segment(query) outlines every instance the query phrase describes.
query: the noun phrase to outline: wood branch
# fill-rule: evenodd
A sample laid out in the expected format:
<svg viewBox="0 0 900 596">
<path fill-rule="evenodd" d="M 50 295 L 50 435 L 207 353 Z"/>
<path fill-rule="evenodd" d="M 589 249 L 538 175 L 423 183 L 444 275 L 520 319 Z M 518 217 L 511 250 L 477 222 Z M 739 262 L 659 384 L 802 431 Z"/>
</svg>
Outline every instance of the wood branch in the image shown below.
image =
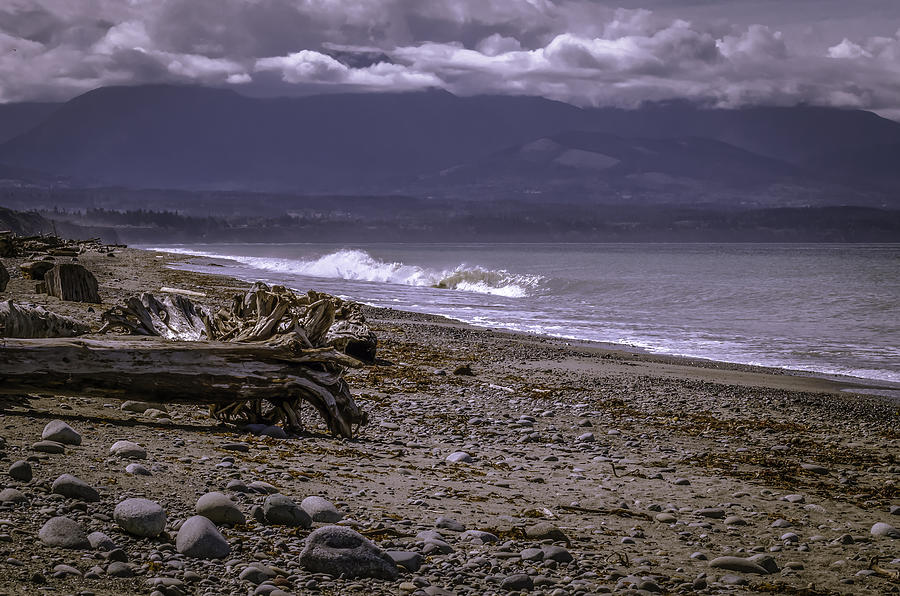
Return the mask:
<svg viewBox="0 0 900 596">
<path fill-rule="evenodd" d="M 89 327 L 73 319 L 52 313 L 39 306 L 17 304 L 11 301 L 0 302 L 0 337 L 23 338 L 37 338 L 74 337 L 91 332 Z"/>
<path fill-rule="evenodd" d="M 283 341 L 277 345 L 216 342 L 168 341 L 151 337 L 139 339 L 42 339 L 0 339 L 0 393 L 48 393 L 134 399 L 156 402 L 223 405 L 265 400 L 279 408 L 287 407 L 295 414 L 301 400 L 312 404 L 323 418 L 332 434 L 352 438 L 354 425 L 366 424 L 366 416 L 357 406 L 339 372 L 339 368 L 357 362 L 332 348 L 307 349 L 298 341 Z"/>
</svg>

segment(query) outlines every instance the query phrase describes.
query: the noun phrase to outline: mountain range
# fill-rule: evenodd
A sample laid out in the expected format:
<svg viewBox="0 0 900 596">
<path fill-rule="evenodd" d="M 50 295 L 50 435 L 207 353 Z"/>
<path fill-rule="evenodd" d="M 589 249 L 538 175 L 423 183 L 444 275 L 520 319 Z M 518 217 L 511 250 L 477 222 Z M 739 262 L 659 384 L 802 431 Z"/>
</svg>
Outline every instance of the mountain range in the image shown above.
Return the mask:
<svg viewBox="0 0 900 596">
<path fill-rule="evenodd" d="M 637 109 L 583 108 L 534 96 L 457 96 L 438 90 L 403 93 L 369 93 L 280 98 L 250 98 L 229 90 L 186 86 L 152 85 L 100 88 L 60 104 L 0 104 L 0 177 L 17 183 L 142 188 L 360 194 L 394 193 L 465 199 L 529 199 L 603 202 L 688 202 L 787 205 L 851 204 L 896 207 L 900 180 L 900 123 L 860 110 L 804 106 L 713 109 L 681 102 L 650 104 Z"/>
</svg>

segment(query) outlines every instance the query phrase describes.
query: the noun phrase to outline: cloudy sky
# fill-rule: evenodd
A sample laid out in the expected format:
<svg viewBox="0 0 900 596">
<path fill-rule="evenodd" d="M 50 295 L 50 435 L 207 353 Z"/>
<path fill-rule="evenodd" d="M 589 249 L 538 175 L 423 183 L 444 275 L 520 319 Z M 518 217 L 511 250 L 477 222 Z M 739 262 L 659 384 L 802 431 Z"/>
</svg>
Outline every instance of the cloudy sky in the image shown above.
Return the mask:
<svg viewBox="0 0 900 596">
<path fill-rule="evenodd" d="M 354 90 L 408 90 L 439 86 L 457 94 L 506 93 L 541 95 L 582 105 L 636 106 L 640 101 L 687 98 L 728 106 L 755 104 L 788 105 L 799 103 L 860 107 L 900 119 L 900 0 L 450 0 L 4 0 L 0 5 L 0 102 L 66 99 L 102 85 L 156 82 L 183 82 L 232 87 L 246 94 L 275 95 Z"/>
</svg>

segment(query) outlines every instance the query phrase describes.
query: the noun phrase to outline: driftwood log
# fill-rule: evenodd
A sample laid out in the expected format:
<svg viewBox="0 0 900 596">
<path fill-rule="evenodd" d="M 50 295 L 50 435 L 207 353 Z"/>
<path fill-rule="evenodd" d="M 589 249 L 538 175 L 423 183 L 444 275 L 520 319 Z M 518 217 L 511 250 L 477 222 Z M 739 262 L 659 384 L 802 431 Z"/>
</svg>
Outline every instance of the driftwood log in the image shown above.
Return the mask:
<svg viewBox="0 0 900 596">
<path fill-rule="evenodd" d="M 38 261 L 26 261 L 19 265 L 19 268 L 25 279 L 38 280 L 38 281 L 43 280 L 46 273 L 55 266 L 56 262 L 44 260 L 40 260 Z"/>
<path fill-rule="evenodd" d="M 332 348 L 306 348 L 299 339 L 281 341 L 278 345 L 214 342 L 169 341 L 150 337 L 138 339 L 0 339 L 0 393 L 44 393 L 105 396 L 165 403 L 203 403 L 223 407 L 266 399 L 283 416 L 290 427 L 300 428 L 298 407 L 301 400 L 311 403 L 324 419 L 333 434 L 345 437 L 353 436 L 353 426 L 366 423 L 366 416 L 356 405 L 342 376 L 345 367 L 360 365 L 358 361 Z"/>
<path fill-rule="evenodd" d="M 55 266 L 45 273 L 43 278 L 46 286 L 46 293 L 62 300 L 91 303 L 102 303 L 98 291 L 98 282 L 92 273 L 81 265 L 73 263 L 62 263 Z"/>
<path fill-rule="evenodd" d="M 0 337 L 19 338 L 48 338 L 73 337 L 85 334 L 90 332 L 89 327 L 73 319 L 50 312 L 39 306 L 17 304 L 10 300 L 0 303 Z M 4 354 L 0 350 L 0 358 Z"/>
<path fill-rule="evenodd" d="M 0 262 L 0 292 L 5 291 L 10 278 L 9 274 L 7 270 L 2 262 Z"/>
</svg>

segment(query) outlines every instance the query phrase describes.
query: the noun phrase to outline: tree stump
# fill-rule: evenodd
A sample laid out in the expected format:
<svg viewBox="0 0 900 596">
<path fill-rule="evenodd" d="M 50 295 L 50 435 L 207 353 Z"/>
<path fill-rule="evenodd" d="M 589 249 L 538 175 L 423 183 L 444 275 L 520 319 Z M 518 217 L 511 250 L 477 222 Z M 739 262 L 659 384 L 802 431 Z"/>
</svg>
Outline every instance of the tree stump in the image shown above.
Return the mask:
<svg viewBox="0 0 900 596">
<path fill-rule="evenodd" d="M 8 258 L 16 256 L 16 249 L 13 241 L 12 232 L 6 231 L 0 231 L 0 257 Z"/>
<path fill-rule="evenodd" d="M 2 262 L 0 262 L 0 293 L 6 290 L 7 285 L 10 278 L 9 274 Z"/>
<path fill-rule="evenodd" d="M 98 291 L 98 282 L 92 273 L 80 264 L 64 263 L 55 266 L 44 275 L 47 293 L 62 300 L 92 303 L 102 303 Z"/>
</svg>

